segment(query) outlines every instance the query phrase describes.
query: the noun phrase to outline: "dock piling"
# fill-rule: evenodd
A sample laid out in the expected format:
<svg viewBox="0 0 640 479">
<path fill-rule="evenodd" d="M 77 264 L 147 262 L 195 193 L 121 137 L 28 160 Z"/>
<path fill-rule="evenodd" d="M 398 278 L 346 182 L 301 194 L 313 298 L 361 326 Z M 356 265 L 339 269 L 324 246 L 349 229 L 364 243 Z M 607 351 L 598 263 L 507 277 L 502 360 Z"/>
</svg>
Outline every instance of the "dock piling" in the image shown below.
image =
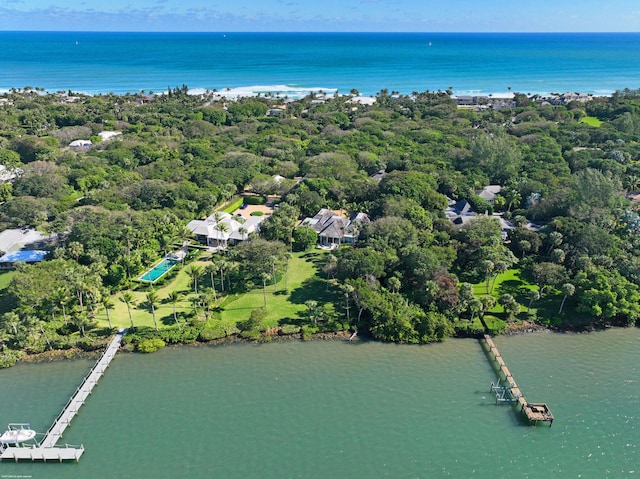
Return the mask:
<svg viewBox="0 0 640 479">
<path fill-rule="evenodd" d="M 491 383 L 491 392 L 496 392 L 496 404 L 503 403 L 516 403 L 520 406 L 520 410 L 527 418 L 530 424 L 536 425 L 540 422 L 548 422 L 550 426 L 553 424 L 554 417 L 549 408 L 545 403 L 529 403 L 525 398 L 512 375 L 500 353 L 490 336 L 485 333 L 484 340 L 488 348 L 487 354 L 491 353 L 492 364 L 495 364 L 498 375 L 496 383 Z M 504 376 L 501 379 L 500 375 Z"/>
<path fill-rule="evenodd" d="M 84 446 L 71 446 L 67 444 L 63 447 L 56 446 L 57 441 L 61 438 L 66 428 L 70 426 L 72 420 L 77 414 L 87 398 L 104 373 L 107 367 L 118 351 L 127 330 L 123 329 L 116 334 L 107 348 L 72 396 L 47 432 L 42 440 L 37 446 L 29 445 L 19 445 L 15 447 L 7 447 L 2 450 L 0 456 L 0 461 L 7 459 L 13 459 L 17 462 L 24 459 L 41 460 L 45 462 L 49 460 L 57 460 L 61 463 L 65 460 L 74 460 L 78 462 L 84 451 Z"/>
</svg>

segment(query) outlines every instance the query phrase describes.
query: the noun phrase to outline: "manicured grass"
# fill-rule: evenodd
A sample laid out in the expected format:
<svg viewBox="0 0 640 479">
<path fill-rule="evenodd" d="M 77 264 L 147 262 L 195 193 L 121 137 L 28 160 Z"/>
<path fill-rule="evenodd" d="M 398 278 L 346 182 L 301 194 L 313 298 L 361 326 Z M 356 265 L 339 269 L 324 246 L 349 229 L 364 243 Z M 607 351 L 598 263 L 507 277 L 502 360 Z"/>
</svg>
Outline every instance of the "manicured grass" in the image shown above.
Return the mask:
<svg viewBox="0 0 640 479">
<path fill-rule="evenodd" d="M 218 210 L 219 211 L 228 213 L 232 213 L 240 207 L 244 202 L 244 198 L 240 197 L 240 198 L 235 199 L 223 207 L 222 209 Z"/>
<path fill-rule="evenodd" d="M 529 299 L 528 295 L 529 291 L 538 289 L 537 285 L 531 283 L 522 277 L 521 269 L 510 269 L 499 275 L 495 278 L 495 283 L 492 277 L 489 283 L 489 295 L 493 296 L 497 301 L 502 294 L 511 294 L 520 304 L 523 312 L 528 310 Z M 486 282 L 485 281 L 473 285 L 473 291 L 476 296 L 481 297 L 487 295 Z M 503 312 L 503 306 L 496 304 L 496 306 L 489 311 L 491 312 Z"/>
<path fill-rule="evenodd" d="M 303 318 L 307 309 L 305 303 L 308 299 L 317 301 L 319 307 L 323 307 L 329 312 L 333 311 L 332 291 L 327 291 L 325 279 L 320 277 L 319 273 L 324 263 L 324 257 L 328 252 L 321 250 L 313 250 L 306 252 L 294 253 L 289 261 L 288 276 L 288 293 L 284 293 L 285 285 L 285 279 L 284 274 L 280 274 L 276 285 L 278 292 L 274 291 L 273 282 L 267 285 L 266 303 L 267 315 L 264 324 L 272 327 L 284 322 Z M 220 314 L 221 319 L 226 320 L 242 321 L 248 319 L 253 310 L 264 306 L 264 292 L 262 287 L 260 286 L 226 304 Z"/>
<path fill-rule="evenodd" d="M 293 253 L 289 261 L 288 278 L 285 282 L 284 270 L 279 272 L 275 293 L 273 282 L 267 283 L 267 314 L 264 325 L 272 326 L 304 317 L 307 310 L 305 301 L 314 300 L 330 314 L 333 310 L 333 290 L 327 291 L 327 283 L 321 272 L 327 251 L 313 250 L 307 252 Z M 182 267 L 178 264 L 176 276 L 164 282 L 162 286 L 155 288 L 159 298 L 159 303 L 156 307 L 156 317 L 160 327 L 174 325 L 173 307 L 168 298 L 169 293 L 175 290 L 183 295 L 176 309 L 179 318 L 191 317 L 193 310 L 191 299 L 194 295 L 192 281 Z M 216 275 L 215 281 L 218 294 L 218 310 L 216 315 L 226 321 L 243 321 L 250 317 L 251 311 L 264 306 L 264 298 L 263 289 L 261 285 L 241 295 L 232 295 L 225 301 Z M 146 303 L 146 294 L 149 290 L 148 286 L 141 285 L 132 291 L 135 303 L 131 308 L 134 326 L 153 326 L 153 318 L 149 307 Z M 122 292 L 113 296 L 114 309 L 110 310 L 111 322 L 114 327 L 129 327 L 130 323 L 126 304 L 121 301 Z M 210 278 L 206 275 L 199 280 L 199 291 L 210 290 Z M 106 326 L 107 318 L 104 308 L 100 307 L 96 318 L 101 326 Z M 204 255 L 199 259 L 190 263 L 205 267 L 210 264 L 209 255 Z M 286 283 L 288 283 L 288 293 L 284 293 Z"/>
<path fill-rule="evenodd" d="M 156 316 L 159 327 L 174 325 L 173 312 L 173 306 L 168 299 L 169 293 L 175 290 L 182 294 L 182 298 L 177 304 L 176 311 L 179 319 L 191 314 L 193 309 L 190 299 L 193 295 L 193 286 L 191 280 L 181 265 L 176 265 L 177 273 L 175 277 L 166 281 L 160 286 L 154 288 L 158 294 L 159 302 L 156 306 Z M 134 304 L 131 309 L 134 326 L 153 326 L 153 317 L 149 307 L 146 303 L 146 294 L 151 288 L 140 284 L 137 289 L 131 291 L 134 297 Z M 130 323 L 126 304 L 121 301 L 122 293 L 117 293 L 113 298 L 114 308 L 109 311 L 113 327 L 129 327 Z M 100 307 L 96 318 L 102 327 L 107 324 L 107 318 L 104 308 Z M 210 263 L 207 257 L 188 263 L 206 266 Z M 205 287 L 209 282 L 208 277 L 203 277 L 198 285 Z"/>
<path fill-rule="evenodd" d="M 580 119 L 580 123 L 583 123 L 593 127 L 599 127 L 601 126 L 603 122 L 597 118 L 595 117 L 590 116 L 586 116 Z"/>
<path fill-rule="evenodd" d="M 549 286 L 545 288 L 544 297 L 533 302 L 532 307 L 536 309 L 538 320 L 545 324 L 559 324 L 565 321 L 576 323 L 580 321 L 580 314 L 576 311 L 577 305 L 574 297 L 567 298 L 561 318 L 559 314 L 559 308 L 563 298 L 563 294 L 555 288 Z M 495 285 L 492 290 L 493 278 L 489 284 L 489 293 L 497 300 L 503 293 L 511 294 L 521 306 L 521 311 L 526 313 L 530 302 L 529 291 L 539 289 L 537 285 L 531 283 L 524 278 L 520 269 L 510 269 L 496 278 Z M 474 294 L 479 297 L 486 296 L 486 285 L 484 281 L 473 285 Z M 501 305 L 497 305 L 488 312 L 501 317 L 505 309 Z M 485 320 L 490 315 L 486 314 Z"/>
</svg>

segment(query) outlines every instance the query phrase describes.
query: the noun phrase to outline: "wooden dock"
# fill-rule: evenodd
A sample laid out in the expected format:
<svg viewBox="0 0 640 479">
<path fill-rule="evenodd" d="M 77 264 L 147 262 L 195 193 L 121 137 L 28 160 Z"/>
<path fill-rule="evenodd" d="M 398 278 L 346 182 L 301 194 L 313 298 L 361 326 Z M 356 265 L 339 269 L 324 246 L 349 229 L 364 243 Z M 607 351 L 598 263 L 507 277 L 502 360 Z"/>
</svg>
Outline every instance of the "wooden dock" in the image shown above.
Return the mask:
<svg viewBox="0 0 640 479">
<path fill-rule="evenodd" d="M 517 403 L 520 410 L 527 418 L 530 423 L 536 425 L 540 422 L 547 422 L 552 425 L 554 418 L 548 406 L 544 403 L 529 403 L 526 399 L 512 375 L 500 353 L 490 336 L 485 333 L 484 340 L 488 349 L 488 353 L 495 364 L 498 372 L 501 376 L 497 384 L 492 383 L 492 391 L 500 391 L 496 393 L 496 402 L 506 402 Z"/>
<path fill-rule="evenodd" d="M 107 348 L 72 396 L 45 435 L 41 442 L 37 445 L 25 444 L 15 447 L 6 447 L 1 451 L 0 460 L 11 459 L 17 461 L 21 460 L 44 461 L 56 460 L 61 462 L 65 460 L 73 460 L 78 461 L 84 450 L 83 445 L 77 446 L 67 445 L 63 446 L 55 446 L 88 397 L 116 354 L 122 342 L 126 329 L 123 329 L 116 334 Z"/>
</svg>

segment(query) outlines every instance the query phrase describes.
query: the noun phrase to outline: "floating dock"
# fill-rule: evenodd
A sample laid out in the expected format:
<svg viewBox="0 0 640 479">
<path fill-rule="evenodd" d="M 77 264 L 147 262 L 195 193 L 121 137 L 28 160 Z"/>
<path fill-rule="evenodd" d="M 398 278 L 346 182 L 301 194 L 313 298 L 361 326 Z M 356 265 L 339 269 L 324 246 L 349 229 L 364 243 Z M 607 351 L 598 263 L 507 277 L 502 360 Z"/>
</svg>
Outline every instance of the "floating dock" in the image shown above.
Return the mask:
<svg viewBox="0 0 640 479">
<path fill-rule="evenodd" d="M 540 422 L 547 422 L 552 426 L 554 417 L 549 408 L 545 403 L 529 403 L 524 396 L 501 355 L 490 336 L 485 333 L 484 338 L 487 348 L 487 353 L 494 362 L 499 375 L 501 375 L 496 383 L 491 382 L 491 391 L 496 392 L 496 403 L 517 403 L 520 410 L 527 418 L 530 424 L 536 425 Z"/>
<path fill-rule="evenodd" d="M 82 383 L 76 390 L 52 425 L 38 444 L 23 444 L 16 446 L 0 448 L 0 460 L 13 460 L 17 462 L 21 460 L 44 461 L 58 461 L 73 460 L 78 461 L 84 451 L 84 445 L 74 446 L 66 444 L 58 447 L 57 443 L 90 394 L 97 383 L 104 373 L 117 352 L 122 342 L 126 329 L 123 329 L 116 334 L 103 354 L 93 367 Z"/>
</svg>

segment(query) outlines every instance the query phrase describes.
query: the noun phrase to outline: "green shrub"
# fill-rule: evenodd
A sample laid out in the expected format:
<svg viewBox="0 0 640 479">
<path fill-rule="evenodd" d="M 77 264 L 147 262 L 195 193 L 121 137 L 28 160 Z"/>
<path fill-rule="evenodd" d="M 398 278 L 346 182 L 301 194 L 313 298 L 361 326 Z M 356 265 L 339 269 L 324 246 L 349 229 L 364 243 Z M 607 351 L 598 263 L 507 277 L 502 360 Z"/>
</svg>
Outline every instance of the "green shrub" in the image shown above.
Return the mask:
<svg viewBox="0 0 640 479">
<path fill-rule="evenodd" d="M 149 353 L 154 352 L 164 347 L 166 343 L 162 339 L 158 338 L 153 338 L 155 339 L 150 339 L 144 340 L 138 343 L 136 347 L 136 351 L 143 353 Z"/>
<path fill-rule="evenodd" d="M 309 325 L 304 325 L 302 328 L 302 336 L 303 340 L 307 340 L 311 339 L 312 335 L 317 332 L 318 332 L 319 328 Z"/>
<path fill-rule="evenodd" d="M 248 320 L 238 322 L 237 325 L 240 330 L 244 331 L 255 330 L 259 330 L 264 319 L 266 318 L 267 312 L 266 308 L 262 307 L 261 308 L 253 309 Z"/>
<path fill-rule="evenodd" d="M 168 344 L 188 344 L 196 341 L 200 332 L 200 328 L 191 326 L 183 326 L 181 330 L 176 326 L 164 329 L 161 329 L 157 334 L 158 337 Z"/>
<path fill-rule="evenodd" d="M 291 324 L 286 324 L 281 327 L 281 331 L 280 331 L 282 335 L 291 335 L 300 333 L 301 329 L 301 327 L 297 325 Z"/>
<path fill-rule="evenodd" d="M 223 338 L 240 332 L 234 321 L 210 321 L 200 332 L 198 338 L 201 341 L 205 342 Z"/>
<path fill-rule="evenodd" d="M 240 336 L 245 339 L 254 340 L 260 340 L 262 335 L 261 335 L 260 331 L 253 329 L 252 330 L 240 331 Z"/>
<path fill-rule="evenodd" d="M 261 205 L 266 203 L 266 198 L 265 198 L 261 196 L 247 196 L 245 197 L 244 198 L 244 203 L 250 205 Z"/>
<path fill-rule="evenodd" d="M 24 353 L 21 351 L 16 351 L 8 349 L 3 350 L 5 351 L 0 352 L 0 368 L 5 368 L 13 366 L 18 361 L 21 359 Z"/>
<path fill-rule="evenodd" d="M 264 212 L 260 211 L 255 211 L 250 213 L 250 216 L 263 216 L 264 214 Z"/>
</svg>

